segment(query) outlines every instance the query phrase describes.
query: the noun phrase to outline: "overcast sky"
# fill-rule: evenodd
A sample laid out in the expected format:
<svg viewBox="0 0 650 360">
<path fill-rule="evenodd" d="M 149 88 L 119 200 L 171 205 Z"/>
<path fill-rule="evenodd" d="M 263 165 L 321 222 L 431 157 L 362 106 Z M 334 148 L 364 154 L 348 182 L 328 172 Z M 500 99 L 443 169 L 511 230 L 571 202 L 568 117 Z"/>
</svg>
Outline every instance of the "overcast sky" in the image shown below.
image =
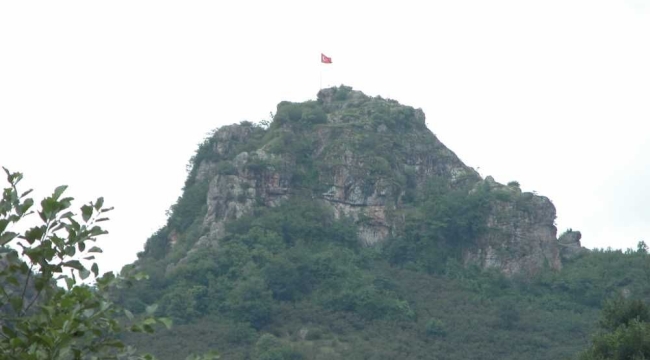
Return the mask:
<svg viewBox="0 0 650 360">
<path fill-rule="evenodd" d="M 500 182 L 519 181 L 524 189 L 550 197 L 557 208 L 559 232 L 569 227 L 582 231 L 585 247 L 633 248 L 640 239 L 650 240 L 650 35 L 650 0 L 590 0 L 331 1 L 85 1 L 0 1 L 0 165 L 25 173 L 25 187 L 35 188 L 37 197 L 49 194 L 59 184 L 68 184 L 79 205 L 102 195 L 115 209 L 107 226 L 111 233 L 99 243 L 106 251 L 100 263 L 103 270 L 115 270 L 135 259 L 147 238 L 165 222 L 165 212 L 177 199 L 186 176 L 186 164 L 207 132 L 217 127 L 245 120 L 266 120 L 280 100 L 301 101 L 315 98 L 322 78 L 322 86 L 346 84 L 369 95 L 392 98 L 425 111 L 429 128 L 468 165 Z M 319 64 L 321 51 L 333 59 L 333 65 Z"/>
</svg>

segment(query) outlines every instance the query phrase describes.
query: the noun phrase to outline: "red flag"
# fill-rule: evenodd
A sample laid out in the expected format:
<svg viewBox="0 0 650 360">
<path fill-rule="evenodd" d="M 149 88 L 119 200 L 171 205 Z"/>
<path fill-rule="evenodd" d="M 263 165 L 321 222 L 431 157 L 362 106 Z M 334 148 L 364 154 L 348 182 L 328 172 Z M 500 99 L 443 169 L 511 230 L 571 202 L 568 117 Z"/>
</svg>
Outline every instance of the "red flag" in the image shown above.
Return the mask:
<svg viewBox="0 0 650 360">
<path fill-rule="evenodd" d="M 326 64 L 330 64 L 332 63 L 332 59 L 321 53 L 321 62 Z"/>
</svg>

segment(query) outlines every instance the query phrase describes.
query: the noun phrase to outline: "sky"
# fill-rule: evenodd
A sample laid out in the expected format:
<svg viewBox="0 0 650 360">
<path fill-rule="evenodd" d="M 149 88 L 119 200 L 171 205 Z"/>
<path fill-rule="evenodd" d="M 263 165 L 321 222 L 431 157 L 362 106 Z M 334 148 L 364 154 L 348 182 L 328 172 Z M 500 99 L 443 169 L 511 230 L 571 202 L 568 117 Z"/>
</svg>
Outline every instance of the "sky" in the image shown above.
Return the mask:
<svg viewBox="0 0 650 360">
<path fill-rule="evenodd" d="M 335 1 L 122 1 L 85 1 L 0 1 L 0 165 L 25 173 L 24 188 L 35 188 L 35 198 L 49 195 L 57 185 L 67 184 L 77 206 L 101 196 L 115 209 L 98 244 L 105 250 L 99 260 L 101 270 L 117 270 L 135 259 L 147 238 L 165 223 L 165 213 L 182 192 L 188 161 L 204 137 L 214 128 L 242 121 L 268 120 L 280 101 L 302 101 L 315 98 L 320 86 L 348 85 L 371 96 L 379 95 L 425 110 L 428 128 L 468 165 L 500 182 L 519 181 L 523 189 L 549 197 L 556 206 L 558 232 L 570 228 L 583 232 L 582 245 L 591 248 L 634 248 L 639 240 L 650 241 L 650 60 L 650 0 L 583 0 Z M 321 52 L 334 59 L 332 65 L 322 65 L 319 61 Z"/>
</svg>

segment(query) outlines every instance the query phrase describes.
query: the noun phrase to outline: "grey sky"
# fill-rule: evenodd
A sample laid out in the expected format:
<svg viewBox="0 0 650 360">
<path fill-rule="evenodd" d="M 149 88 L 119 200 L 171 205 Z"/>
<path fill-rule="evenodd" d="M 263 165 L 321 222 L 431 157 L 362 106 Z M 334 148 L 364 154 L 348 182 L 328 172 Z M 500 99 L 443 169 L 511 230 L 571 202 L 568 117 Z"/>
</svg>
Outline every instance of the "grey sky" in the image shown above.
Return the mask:
<svg viewBox="0 0 650 360">
<path fill-rule="evenodd" d="M 444 1 L 328 1 L 191 2 L 135 1 L 1 2 L 0 12 L 0 164 L 26 174 L 25 184 L 43 195 L 62 183 L 70 185 L 70 192 L 81 203 L 103 195 L 116 209 L 108 226 L 111 234 L 100 243 L 106 250 L 101 263 L 103 270 L 113 270 L 134 259 L 146 239 L 165 222 L 165 212 L 178 196 L 186 175 L 185 166 L 205 133 L 216 127 L 244 120 L 266 120 L 280 100 L 301 101 L 315 98 L 322 72 L 323 85 L 347 84 L 368 94 L 389 97 L 424 110 L 429 128 L 468 165 L 503 182 L 518 180 L 524 189 L 550 197 L 557 207 L 559 231 L 569 227 L 583 231 L 584 246 L 629 248 L 649 236 L 650 170 L 650 0 Z M 321 51 L 334 59 L 330 67 L 318 63 Z"/>
</svg>

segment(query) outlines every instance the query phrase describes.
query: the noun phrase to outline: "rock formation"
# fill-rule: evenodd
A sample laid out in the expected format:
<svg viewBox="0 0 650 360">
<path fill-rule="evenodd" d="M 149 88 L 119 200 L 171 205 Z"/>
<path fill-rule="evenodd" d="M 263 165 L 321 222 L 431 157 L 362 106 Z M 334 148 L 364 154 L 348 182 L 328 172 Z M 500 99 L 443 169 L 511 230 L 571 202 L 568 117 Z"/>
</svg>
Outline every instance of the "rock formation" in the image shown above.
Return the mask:
<svg viewBox="0 0 650 360">
<path fill-rule="evenodd" d="M 555 208 L 548 198 L 529 193 L 522 193 L 518 186 L 497 184 L 490 176 L 483 180 L 473 168 L 466 165 L 425 126 L 425 114 L 420 110 L 378 97 L 370 97 L 345 86 L 320 90 L 317 100 L 303 103 L 280 102 L 272 123 L 266 128 L 249 123 L 221 127 L 206 142 L 197 154 L 188 183 L 207 183 L 206 211 L 203 220 L 204 234 L 192 247 L 211 246 L 217 247 L 227 221 L 241 217 L 256 206 L 274 207 L 291 196 L 308 196 L 331 207 L 337 216 L 351 217 L 356 223 L 360 240 L 367 246 L 374 246 L 399 233 L 410 202 L 424 190 L 431 179 L 441 179 L 451 188 L 486 189 L 495 194 L 486 222 L 486 231 L 475 240 L 475 245 L 466 249 L 462 258 L 466 264 L 477 264 L 484 268 L 497 268 L 507 275 L 536 272 L 544 267 L 561 269 L 561 258 L 570 258 L 575 251 L 560 247 L 556 238 Z"/>
</svg>

